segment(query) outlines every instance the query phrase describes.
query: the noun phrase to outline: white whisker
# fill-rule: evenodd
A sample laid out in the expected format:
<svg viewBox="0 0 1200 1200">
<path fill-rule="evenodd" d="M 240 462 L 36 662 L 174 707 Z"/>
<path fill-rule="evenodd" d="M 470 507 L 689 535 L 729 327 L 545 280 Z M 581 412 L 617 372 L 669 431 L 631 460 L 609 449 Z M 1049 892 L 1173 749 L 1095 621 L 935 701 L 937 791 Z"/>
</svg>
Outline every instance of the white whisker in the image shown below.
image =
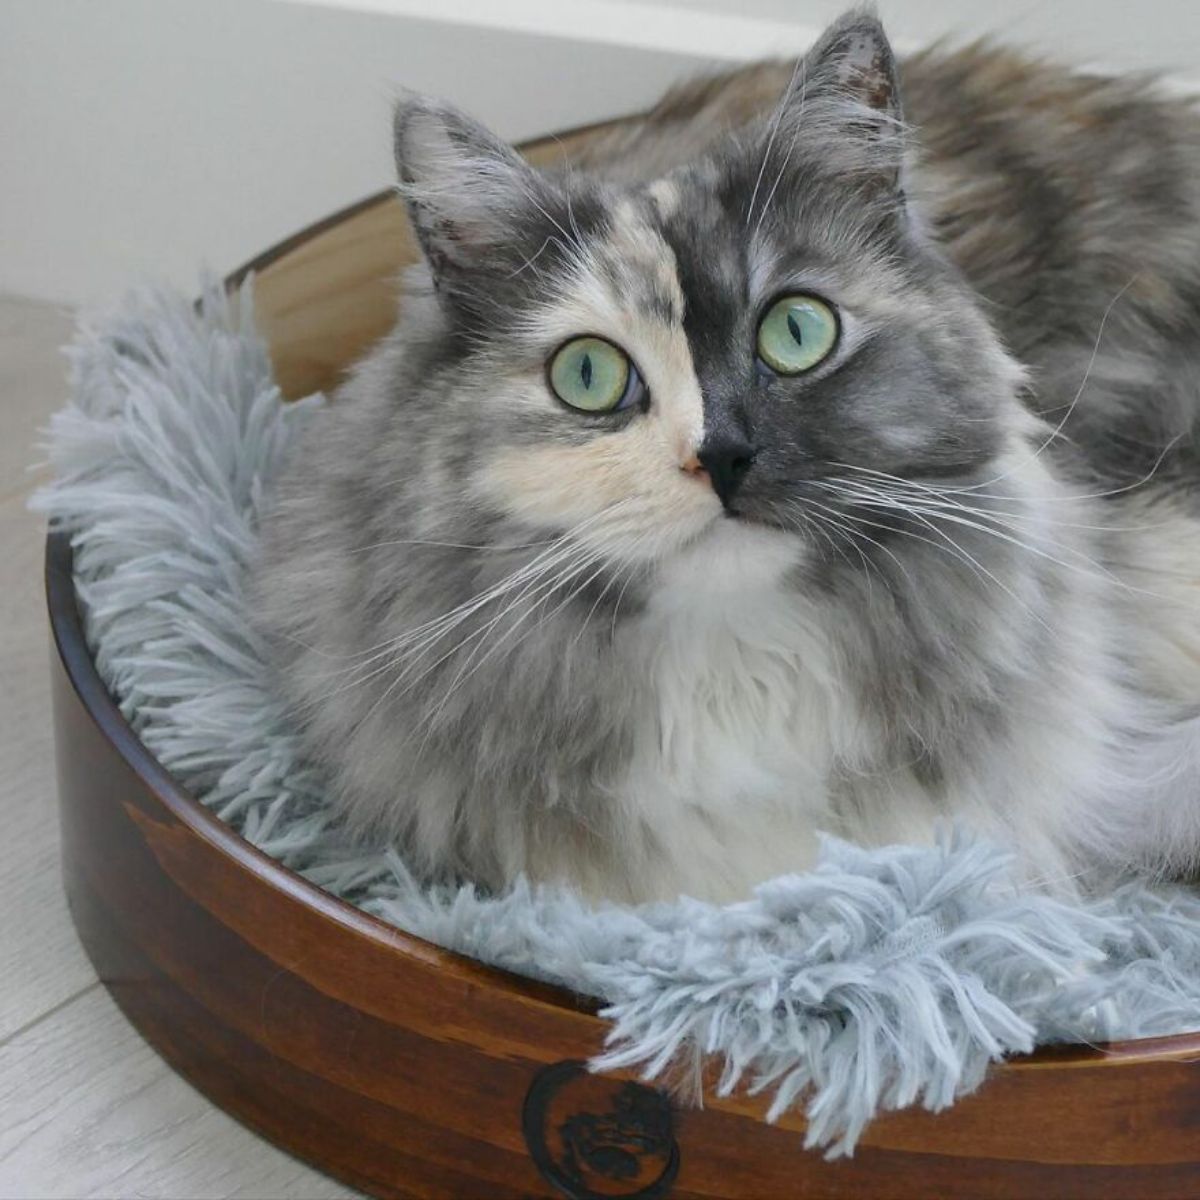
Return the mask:
<svg viewBox="0 0 1200 1200">
<path fill-rule="evenodd" d="M 747 208 L 744 221 L 744 228 L 748 228 L 753 214 L 759 191 L 774 142 L 793 93 L 796 81 L 805 64 L 804 58 L 798 58 L 787 86 L 773 115 L 763 156 Z"/>
</svg>

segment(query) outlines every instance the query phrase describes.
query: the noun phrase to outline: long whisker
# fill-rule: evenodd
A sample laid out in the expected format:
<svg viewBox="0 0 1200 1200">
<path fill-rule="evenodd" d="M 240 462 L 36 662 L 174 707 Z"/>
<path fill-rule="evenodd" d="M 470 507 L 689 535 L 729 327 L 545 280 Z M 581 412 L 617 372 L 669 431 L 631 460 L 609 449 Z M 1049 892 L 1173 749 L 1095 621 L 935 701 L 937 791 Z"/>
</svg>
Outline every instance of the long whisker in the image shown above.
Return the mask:
<svg viewBox="0 0 1200 1200">
<path fill-rule="evenodd" d="M 1079 560 L 1082 564 L 1063 561 L 1040 546 L 1018 535 L 1024 532 L 1019 525 L 993 512 L 964 505 L 955 501 L 925 496 L 899 495 L 894 491 L 869 489 L 853 486 L 842 490 L 845 497 L 865 506 L 915 513 L 921 512 L 948 522 L 977 530 L 1029 552 L 1066 569 L 1088 574 L 1097 573 L 1114 583 L 1123 585 L 1123 581 L 1105 567 L 1078 548 L 1051 538 L 1045 539 L 1046 543 Z"/>
<path fill-rule="evenodd" d="M 757 219 L 752 240 L 756 241 L 765 218 L 780 184 L 789 165 L 803 127 L 803 118 L 807 95 L 807 71 L 802 76 L 799 110 L 795 121 L 796 129 Z"/>
<path fill-rule="evenodd" d="M 854 519 L 843 513 L 814 501 L 808 502 L 830 514 L 830 519 L 835 516 L 842 522 L 842 527 L 846 528 L 852 536 L 860 537 L 889 557 L 901 572 L 909 584 L 913 584 L 912 576 L 903 563 L 891 549 L 877 539 L 866 534 L 859 526 L 864 524 L 888 532 L 894 532 L 892 527 L 860 518 Z"/>
<path fill-rule="evenodd" d="M 912 517 L 929 530 L 936 538 L 940 538 L 953 555 L 970 567 L 978 574 L 988 579 L 1049 632 L 1054 632 L 1047 622 L 1019 596 L 945 530 L 920 509 L 900 503 L 890 504 L 883 503 L 880 507 L 886 507 L 898 513 Z M 913 536 L 911 531 L 901 526 L 896 532 L 909 536 Z M 844 497 L 854 502 L 855 497 L 848 495 Z"/>
<path fill-rule="evenodd" d="M 502 597 L 528 580 L 537 578 L 574 554 L 574 546 L 567 537 L 557 540 L 553 547 L 490 587 L 451 610 L 389 639 L 350 669 L 358 670 L 382 658 L 391 657 L 402 650 L 436 641 L 487 604 Z"/>
<path fill-rule="evenodd" d="M 549 569 L 526 583 L 519 593 L 508 599 L 501 611 L 446 650 L 413 680 L 408 690 L 412 690 L 439 666 L 474 641 L 478 645 L 472 648 L 471 656 L 491 631 L 524 601 L 553 591 L 567 574 L 582 564 L 586 566 L 593 556 L 586 552 L 581 552 L 566 560 L 557 573 L 552 574 Z M 402 682 L 410 676 L 412 670 L 423 655 L 419 655 L 407 664 L 396 682 Z"/>
<path fill-rule="evenodd" d="M 1058 527 L 1096 532 L 1127 533 L 1147 532 L 1165 527 L 1165 521 L 1134 525 L 1115 525 L 1065 521 L 1044 510 L 1043 506 L 1049 502 L 1072 502 L 1094 498 L 1102 498 L 1128 489 L 1123 488 L 1110 492 L 1084 494 L 1072 493 L 1055 496 L 1037 496 L 1037 504 L 1039 511 L 1036 517 L 1026 512 L 1016 512 L 1010 509 L 983 510 L 966 505 L 964 501 L 957 501 L 958 495 L 968 495 L 967 489 L 943 486 L 922 480 L 907 478 L 856 464 L 834 461 L 829 464 L 840 470 L 854 471 L 891 484 L 914 489 L 942 500 L 961 503 L 969 511 L 999 513 L 1010 519 L 1052 524 Z M 1013 504 L 1025 502 L 1027 498 L 1015 493 L 1010 494 L 970 492 L 970 499 L 998 501 Z M 1153 471 L 1131 487 L 1136 487 L 1152 478 Z M 1172 440 L 1172 446 L 1177 442 L 1177 438 Z"/>
<path fill-rule="evenodd" d="M 551 611 L 543 613 L 536 623 L 521 636 L 513 646 L 513 650 L 575 598 L 606 570 L 603 555 L 597 554 L 559 575 L 542 593 L 491 645 L 483 656 L 476 661 L 476 655 L 484 643 L 480 641 L 460 668 L 438 705 L 427 714 L 423 721 L 427 729 L 426 737 L 422 742 L 422 747 L 436 725 L 438 719 L 457 690 L 492 658 L 524 623 L 548 602 L 555 593 L 592 568 L 596 568 Z"/>
<path fill-rule="evenodd" d="M 471 666 L 489 634 L 524 601 L 530 601 L 527 611 L 512 624 L 518 626 L 559 588 L 569 582 L 602 558 L 602 554 L 586 547 L 575 547 L 576 552 L 563 561 L 556 561 L 553 565 L 561 568 L 547 583 L 544 578 L 554 568 L 549 568 L 528 581 L 519 593 L 510 599 L 501 611 L 446 651 L 409 683 L 405 691 L 409 693 L 445 661 L 474 641 L 476 645 L 472 648 L 437 712 L 441 710 L 464 673 L 473 674 L 475 668 Z M 400 683 L 410 676 L 414 663 L 410 662 L 388 688 L 377 704 L 386 700 Z M 634 502 L 628 499 L 609 506 L 597 516 L 612 518 L 627 508 Z"/>
<path fill-rule="evenodd" d="M 499 584 L 448 613 L 391 640 L 365 660 L 331 674 L 330 679 L 349 675 L 348 679 L 339 686 L 311 700 L 299 710 L 304 712 L 348 690 L 358 687 L 404 663 L 413 664 L 442 639 L 487 604 L 502 598 L 515 588 L 534 584 L 570 558 L 577 551 L 567 547 L 562 554 L 543 564 L 536 570 L 526 568 L 509 576 Z"/>
<path fill-rule="evenodd" d="M 985 577 L 961 557 L 952 553 L 945 543 L 903 527 L 873 521 L 857 513 L 852 518 L 844 513 L 839 515 L 854 536 L 861 537 L 890 557 L 904 575 L 910 586 L 915 586 L 912 576 L 902 562 L 886 545 L 862 531 L 860 526 L 865 526 L 895 535 L 901 535 L 930 546 L 942 553 L 948 553 L 972 569 L 974 574 L 982 581 Z M 832 508 L 825 511 L 836 512 Z M 818 502 L 808 501 L 814 505 Z"/>
<path fill-rule="evenodd" d="M 548 565 L 547 569 L 539 572 L 526 581 L 521 591 L 509 600 L 505 607 L 476 632 L 486 634 L 528 596 L 546 586 L 544 582 L 546 576 L 555 568 L 562 568 L 556 578 L 561 578 L 564 573 L 580 565 L 595 560 L 598 556 L 596 552 L 580 545 L 570 546 L 566 554 L 555 557 Z M 621 501 L 605 510 L 605 515 L 612 516 L 629 506 L 630 501 Z"/>
<path fill-rule="evenodd" d="M 872 571 L 886 584 L 878 565 L 874 563 L 859 544 L 860 538 L 878 546 L 877 542 L 868 535 L 858 532 L 832 515 L 834 510 L 825 508 L 825 512 L 801 513 L 806 525 L 810 525 L 813 530 L 822 534 L 829 545 L 835 548 L 852 571 L 853 564 L 834 533 L 840 533 L 842 538 L 854 550 L 862 564 L 863 574 L 869 598 L 874 602 L 874 585 L 872 581 Z"/>
<path fill-rule="evenodd" d="M 1063 431 L 1083 395 L 1097 360 L 1105 329 L 1111 314 L 1116 305 L 1138 278 L 1141 272 L 1135 272 L 1133 276 L 1128 280 L 1107 305 L 1101 318 L 1089 360 L 1082 380 L 1075 394 L 1058 423 L 1033 454 L 1034 460 L 1041 455 Z M 1014 467 L 1009 471 L 981 483 L 977 487 L 987 487 L 1011 475 L 1018 468 Z"/>
<path fill-rule="evenodd" d="M 521 190 L 531 206 L 545 218 L 561 235 L 565 243 L 564 248 L 573 247 L 579 256 L 585 256 L 587 251 L 582 239 L 563 227 L 541 203 L 531 188 L 522 185 Z M 579 233 L 576 228 L 575 234 Z"/>
<path fill-rule="evenodd" d="M 396 676 L 360 721 L 364 721 L 394 694 L 400 686 L 407 683 L 402 694 L 410 693 L 442 664 L 474 641 L 477 645 L 472 654 L 491 629 L 520 603 L 532 591 L 551 590 L 559 584 L 569 568 L 565 568 L 548 583 L 534 581 L 527 584 L 521 595 L 510 601 L 502 612 L 484 625 L 474 630 L 431 662 L 413 678 L 412 671 L 417 662 L 411 660 Z"/>
<path fill-rule="evenodd" d="M 353 659 L 350 666 L 332 673 L 330 679 L 345 675 L 352 676 L 344 685 L 308 702 L 301 710 L 306 710 L 349 688 L 359 686 L 404 661 L 412 663 L 445 636 L 487 605 L 511 595 L 513 591 L 534 584 L 551 572 L 566 565 L 580 553 L 579 536 L 603 520 L 612 518 L 632 502 L 625 500 L 609 506 L 551 540 L 546 549 L 499 581 L 452 609 L 365 650 L 349 656 L 327 656 Z"/>
<path fill-rule="evenodd" d="M 743 228 L 748 228 L 753 214 L 758 195 L 775 140 L 790 102 L 798 76 L 805 67 L 805 61 L 802 57 L 797 59 L 787 86 L 773 115 L 763 156 L 747 208 Z"/>
<path fill-rule="evenodd" d="M 873 569 L 887 591 L 887 583 L 878 565 L 869 558 L 858 543 L 861 539 L 889 556 L 907 577 L 908 573 L 898 558 L 884 545 L 850 522 L 846 516 L 835 509 L 810 499 L 803 508 L 789 501 L 789 505 L 800 515 L 810 517 L 842 535 L 843 539 L 854 549 L 862 563 L 869 593 L 873 596 L 870 574 Z M 849 566 L 853 566 L 843 552 L 843 557 Z M 810 508 L 817 511 L 806 512 Z M 831 541 L 833 536 L 827 533 Z"/>
<path fill-rule="evenodd" d="M 835 539 L 821 519 L 821 514 L 807 511 L 793 501 L 774 502 L 771 507 L 778 517 L 792 528 L 819 536 L 832 553 L 836 553 L 849 568 L 854 569 L 854 564 L 845 551 L 844 547 Z M 857 550 L 862 558 L 861 550 L 851 540 L 851 545 Z"/>
<path fill-rule="evenodd" d="M 530 268 L 539 279 L 543 279 L 543 274 L 536 266 L 537 260 L 550 244 L 558 239 L 551 235 L 546 237 L 536 252 L 530 257 L 522 256 L 522 264 L 511 272 L 507 278 L 512 279 L 522 274 L 526 270 Z"/>
<path fill-rule="evenodd" d="M 395 539 L 376 542 L 354 548 L 347 553 L 356 554 L 364 553 L 377 549 L 398 546 L 441 548 L 470 550 L 481 553 L 499 553 L 550 545 L 560 540 L 562 536 L 529 542 L 515 543 L 474 544 L 428 539 Z"/>
<path fill-rule="evenodd" d="M 609 591 L 628 570 L 631 577 L 643 565 L 635 556 L 648 538 L 644 533 L 635 540 L 629 551 L 631 562 L 611 572 L 611 577 L 600 592 L 572 641 L 572 647 L 576 646 L 582 638 L 591 619 Z M 615 609 L 613 634 L 615 638 Z M 621 595 L 625 594 L 623 587 Z M 620 596 L 618 596 L 618 606 L 620 601 Z"/>
</svg>

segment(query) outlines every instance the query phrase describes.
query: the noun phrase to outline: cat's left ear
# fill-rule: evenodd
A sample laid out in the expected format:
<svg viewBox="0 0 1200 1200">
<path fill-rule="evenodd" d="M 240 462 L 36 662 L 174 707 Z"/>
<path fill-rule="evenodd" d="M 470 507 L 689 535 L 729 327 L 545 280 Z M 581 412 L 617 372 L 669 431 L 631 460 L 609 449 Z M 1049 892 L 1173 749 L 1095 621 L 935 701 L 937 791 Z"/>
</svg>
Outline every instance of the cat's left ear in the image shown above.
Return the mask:
<svg viewBox="0 0 1200 1200">
<path fill-rule="evenodd" d="M 468 283 L 472 275 L 484 274 L 507 261 L 518 218 L 536 204 L 545 186 L 540 176 L 510 147 L 477 122 L 448 104 L 411 94 L 397 104 L 394 116 L 394 147 L 400 186 L 413 226 L 440 289 L 452 294 Z"/>
<path fill-rule="evenodd" d="M 881 23 L 869 10 L 855 10 L 846 14 L 827 29 L 806 56 L 802 65 L 802 82 L 813 95 L 836 95 L 868 112 L 877 113 L 881 118 L 899 123 L 903 118 L 897 65 L 894 53 Z"/>
<path fill-rule="evenodd" d="M 900 195 L 900 179 L 907 142 L 896 57 L 881 23 L 869 9 L 855 9 L 831 25 L 799 63 L 782 103 L 777 143 L 788 145 L 790 138 L 811 136 L 823 145 L 830 168 L 876 184 L 893 185 Z"/>
</svg>

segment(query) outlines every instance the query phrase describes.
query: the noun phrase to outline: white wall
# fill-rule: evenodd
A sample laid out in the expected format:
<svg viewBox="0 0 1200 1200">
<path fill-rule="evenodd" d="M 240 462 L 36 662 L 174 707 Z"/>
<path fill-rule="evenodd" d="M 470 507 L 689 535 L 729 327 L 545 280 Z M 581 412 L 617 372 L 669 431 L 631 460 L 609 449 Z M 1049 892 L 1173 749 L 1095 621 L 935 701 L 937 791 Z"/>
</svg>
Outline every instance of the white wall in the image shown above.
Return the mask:
<svg viewBox="0 0 1200 1200">
<path fill-rule="evenodd" d="M 675 76 L 705 63 L 801 50 L 825 21 L 844 7 L 842 0 L 0 0 L 0 290 L 71 302 L 98 300 L 147 275 L 191 288 L 201 261 L 225 272 L 281 237 L 392 180 L 387 115 L 399 84 L 449 97 L 516 139 L 644 106 Z M 882 11 L 902 49 L 949 31 L 972 35 L 995 28 L 1070 58 L 1128 66 L 1194 67 L 1200 48 L 1200 5 L 1191 0 L 1146 0 L 1136 9 L 1123 0 L 1023 0 L 1019 10 L 980 0 L 884 0 Z"/>
<path fill-rule="evenodd" d="M 989 34 L 1079 64 L 1094 64 L 1117 70 L 1166 70 L 1194 80 L 1200 77 L 1200 4 L 1195 0 L 876 0 L 878 8 L 893 38 L 907 46 L 921 45 L 946 36 L 968 41 Z M 811 26 L 821 27 L 851 5 L 851 0 L 718 0 L 670 0 L 675 5 L 698 13 L 715 14 L 737 11 L 745 16 L 780 22 L 796 21 L 798 14 Z"/>
</svg>

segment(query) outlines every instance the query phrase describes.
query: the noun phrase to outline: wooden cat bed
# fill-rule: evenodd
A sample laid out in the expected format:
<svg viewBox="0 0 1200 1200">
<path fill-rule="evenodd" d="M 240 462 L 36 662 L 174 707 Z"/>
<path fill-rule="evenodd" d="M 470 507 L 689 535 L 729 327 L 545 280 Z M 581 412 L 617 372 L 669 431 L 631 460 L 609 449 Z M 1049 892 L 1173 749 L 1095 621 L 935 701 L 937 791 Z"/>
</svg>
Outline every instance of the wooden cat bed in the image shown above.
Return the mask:
<svg viewBox="0 0 1200 1200">
<path fill-rule="evenodd" d="M 804 1119 L 794 1114 L 769 1127 L 760 1101 L 740 1096 L 688 1109 L 625 1077 L 589 1076 L 578 1065 L 600 1048 L 606 1027 L 586 1000 L 478 964 L 398 931 L 324 893 L 252 848 L 176 784 L 126 725 L 95 671 L 80 624 L 67 539 L 52 535 L 47 542 L 46 581 L 56 652 L 53 663 L 64 877 L 77 930 L 102 979 L 131 1021 L 173 1067 L 222 1107 L 278 1145 L 376 1196 L 502 1200 L 534 1197 L 835 1198 L 894 1200 L 1200 1196 L 1200 1035 L 1045 1051 L 998 1066 L 981 1091 L 942 1115 L 909 1111 L 881 1118 L 868 1129 L 853 1159 L 831 1163 L 801 1147 Z M 393 323 L 395 275 L 415 254 L 400 204 L 387 192 L 336 214 L 255 261 L 257 313 L 284 392 L 291 398 L 334 386 L 348 365 Z M 578 151 L 597 129 L 535 143 L 526 150 L 539 163 Z"/>
</svg>

